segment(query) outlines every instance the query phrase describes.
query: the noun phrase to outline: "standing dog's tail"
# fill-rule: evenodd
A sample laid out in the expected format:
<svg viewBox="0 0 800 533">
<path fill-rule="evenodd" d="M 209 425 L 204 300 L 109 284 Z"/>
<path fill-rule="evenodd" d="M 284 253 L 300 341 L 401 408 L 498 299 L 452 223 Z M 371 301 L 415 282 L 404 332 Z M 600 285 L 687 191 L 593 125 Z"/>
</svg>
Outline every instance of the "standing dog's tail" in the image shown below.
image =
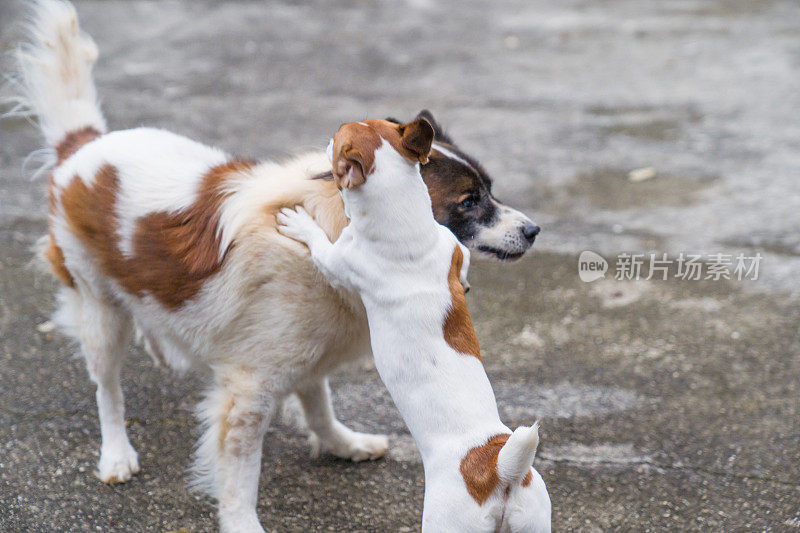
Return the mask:
<svg viewBox="0 0 800 533">
<path fill-rule="evenodd" d="M 506 483 L 510 484 L 522 481 L 529 472 L 539 443 L 538 430 L 539 425 L 538 421 L 529 427 L 520 427 L 515 430 L 498 453 L 497 460 L 497 470 L 499 478 Z"/>
<path fill-rule="evenodd" d="M 55 148 L 59 162 L 68 156 L 83 144 L 106 132 L 106 123 L 96 99 L 96 91 L 92 76 L 92 67 L 98 56 L 98 50 L 91 37 L 81 32 L 74 6 L 66 0 L 33 0 L 31 4 L 30 14 L 26 25 L 27 41 L 17 49 L 17 72 L 11 83 L 15 94 L 8 100 L 15 104 L 8 116 L 35 116 L 49 148 Z"/>
</svg>

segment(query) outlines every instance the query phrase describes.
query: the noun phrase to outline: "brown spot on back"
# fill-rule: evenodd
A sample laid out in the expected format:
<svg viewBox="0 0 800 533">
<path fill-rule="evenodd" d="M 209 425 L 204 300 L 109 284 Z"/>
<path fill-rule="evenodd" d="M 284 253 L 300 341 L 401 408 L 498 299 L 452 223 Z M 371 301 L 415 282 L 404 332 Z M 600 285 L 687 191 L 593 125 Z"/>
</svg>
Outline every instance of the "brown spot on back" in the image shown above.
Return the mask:
<svg viewBox="0 0 800 533">
<path fill-rule="evenodd" d="M 497 458 L 500 451 L 509 438 L 511 434 L 499 434 L 490 438 L 487 443 L 469 450 L 460 463 L 460 471 L 469 493 L 480 506 L 490 497 L 497 487 L 500 481 L 497 469 Z"/>
<path fill-rule="evenodd" d="M 234 160 L 212 168 L 203 176 L 198 197 L 192 205 L 178 212 L 156 212 L 137 219 L 132 242 L 133 253 L 131 257 L 124 256 L 119 248 L 118 222 L 115 215 L 115 207 L 119 189 L 117 169 L 108 164 L 101 167 L 91 188 L 76 175 L 60 196 L 66 218 L 75 234 L 95 255 L 104 274 L 116 280 L 128 291 L 138 296 L 148 292 L 166 307 L 175 308 L 196 295 L 206 279 L 218 271 L 228 250 L 220 253 L 220 238 L 218 230 L 221 205 L 227 195 L 220 186 L 230 175 L 249 170 L 256 163 L 248 161 Z"/>
<path fill-rule="evenodd" d="M 448 282 L 452 304 L 444 322 L 443 329 L 445 340 L 453 349 L 461 353 L 474 356 L 482 361 L 478 340 L 466 304 L 465 292 L 459 278 L 463 260 L 463 255 L 459 246 L 456 246 L 453 253 L 450 269 L 448 275 Z"/>
<path fill-rule="evenodd" d="M 56 167 L 64 161 L 76 152 L 85 144 L 96 139 L 103 134 L 90 125 L 67 133 L 64 137 L 55 147 L 57 159 Z"/>
</svg>

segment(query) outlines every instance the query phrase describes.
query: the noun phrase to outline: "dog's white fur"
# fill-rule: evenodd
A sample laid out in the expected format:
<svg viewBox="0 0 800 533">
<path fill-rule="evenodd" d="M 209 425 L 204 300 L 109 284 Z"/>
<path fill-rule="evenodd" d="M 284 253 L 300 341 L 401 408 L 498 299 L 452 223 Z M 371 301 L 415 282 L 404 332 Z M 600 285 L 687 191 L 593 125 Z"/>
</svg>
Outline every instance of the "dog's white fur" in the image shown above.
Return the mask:
<svg viewBox="0 0 800 533">
<path fill-rule="evenodd" d="M 550 500 L 542 478 L 531 466 L 538 441 L 537 425 L 517 429 L 499 452 L 496 466 L 500 481 L 487 501 L 478 503 L 470 494 L 460 471 L 461 461 L 472 448 L 483 445 L 493 436 L 511 433 L 499 418 L 493 391 L 479 358 L 456 351 L 446 342 L 442 327 L 452 304 L 448 278 L 455 247 L 461 247 L 464 259 L 459 278 L 465 280 L 469 253 L 446 227 L 439 225 L 432 216 L 430 196 L 420 174 L 418 161 L 410 161 L 385 140 L 374 153 L 374 169 L 363 184 L 342 192 L 350 223 L 333 245 L 326 234 L 303 209 L 284 209 L 278 217 L 279 231 L 308 245 L 313 261 L 332 283 L 360 293 L 368 316 L 372 350 L 379 374 L 390 392 L 420 450 L 425 471 L 425 490 L 422 532 L 542 532 L 550 530 Z M 531 470 L 532 482 L 526 487 L 520 483 Z M 342 128 L 371 128 L 369 124 L 357 123 Z"/>
<path fill-rule="evenodd" d="M 222 206 L 221 227 L 222 243 L 237 241 L 226 258 L 225 268 L 205 282 L 198 295 L 177 310 L 167 309 L 152 296 L 137 297 L 97 269 L 96 259 L 58 211 L 50 218 L 54 237 L 63 251 L 67 267 L 75 279 L 76 288 L 62 287 L 57 322 L 67 331 L 77 332 L 92 380 L 98 384 L 97 399 L 103 442 L 97 475 L 105 482 L 127 481 L 139 468 L 136 455 L 125 434 L 119 372 L 135 322 L 155 352 L 176 368 L 203 367 L 212 369 L 215 381 L 198 411 L 206 429 L 197 451 L 195 486 L 209 492 L 219 501 L 221 525 L 224 531 L 261 531 L 255 511 L 262 441 L 270 416 L 283 396 L 296 391 L 304 408 L 308 424 L 319 447 L 338 456 L 358 461 L 383 456 L 388 444 L 385 436 L 356 433 L 337 421 L 332 410 L 326 375 L 339 364 L 365 353 L 366 330 L 361 305 L 350 296 L 325 286 L 302 250 L 296 250 L 264 222 L 266 206 L 283 204 L 280 193 L 304 201 L 321 219 L 337 198 L 315 197 L 302 187 L 325 159 L 312 154 L 283 166 L 265 163 L 229 181 L 230 195 Z M 176 210 L 195 201 L 196 191 L 192 190 L 204 172 L 226 158 L 222 153 L 167 132 L 144 128 L 110 133 L 88 144 L 53 171 L 56 185 L 74 176 L 91 176 L 104 163 L 119 169 L 120 191 L 117 202 L 121 253 L 128 254 L 134 219 L 160 209 Z M 170 176 L 178 178 L 173 189 Z M 232 428 L 223 436 L 224 425 Z"/>
<path fill-rule="evenodd" d="M 262 440 L 271 415 L 285 395 L 296 392 L 304 409 L 314 452 L 324 451 L 356 461 L 379 458 L 388 449 L 386 436 L 356 433 L 339 422 L 333 412 L 326 375 L 337 366 L 370 352 L 365 310 L 356 294 L 329 286 L 311 261 L 306 248 L 276 232 L 275 214 L 284 206 L 303 205 L 333 240 L 347 223 L 335 183 L 310 178 L 331 169 L 323 151 L 311 153 L 281 164 L 265 162 L 231 174 L 225 182 L 227 194 L 219 209 L 219 256 L 226 258 L 218 272 L 204 280 L 199 293 L 176 308 L 167 308 L 148 290 L 137 296 L 122 286 L 113 274 L 103 270 L 96 256 L 74 231 L 63 206 L 63 190 L 76 180 L 92 188 L 98 169 L 110 165 L 117 171 L 119 188 L 114 199 L 118 246 L 121 256 L 136 261 L 132 238 L 137 220 L 155 212 L 177 212 L 196 201 L 202 177 L 211 168 L 230 159 L 226 153 L 165 131 L 143 128 L 108 133 L 90 73 L 98 51 L 90 37 L 80 32 L 74 7 L 64 0 L 35 0 L 28 26 L 31 41 L 19 50 L 16 106 L 11 113 L 36 116 L 48 146 L 54 147 L 70 133 L 89 126 L 100 134 L 54 168 L 51 190 L 55 201 L 50 214 L 51 238 L 44 238 L 63 252 L 63 265 L 75 282 L 59 289 L 55 323 L 80 342 L 90 377 L 95 382 L 102 443 L 96 475 L 106 483 L 123 482 L 139 471 L 138 457 L 126 434 L 120 371 L 130 340 L 137 331 L 149 354 L 179 370 L 194 368 L 207 371 L 214 378 L 197 412 L 205 428 L 196 453 L 194 484 L 218 500 L 221 528 L 231 532 L 263 531 L 255 514 Z"/>
</svg>

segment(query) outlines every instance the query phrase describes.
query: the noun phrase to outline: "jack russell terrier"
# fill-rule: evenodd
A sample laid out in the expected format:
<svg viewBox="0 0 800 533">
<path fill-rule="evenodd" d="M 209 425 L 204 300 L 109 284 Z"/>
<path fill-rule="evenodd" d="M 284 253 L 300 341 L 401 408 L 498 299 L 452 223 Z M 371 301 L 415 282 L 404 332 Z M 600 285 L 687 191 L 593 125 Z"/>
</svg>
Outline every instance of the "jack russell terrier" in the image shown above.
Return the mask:
<svg viewBox="0 0 800 533">
<path fill-rule="evenodd" d="M 428 121 L 420 118 L 404 126 L 377 119 L 341 126 L 330 145 L 334 177 L 339 185 L 350 222 L 334 244 L 304 208 L 283 209 L 278 216 L 279 231 L 307 245 L 314 263 L 332 284 L 359 293 L 366 309 L 375 365 L 419 448 L 426 473 L 422 531 L 429 532 L 550 532 L 551 505 L 545 484 L 532 465 L 538 442 L 538 423 L 512 432 L 499 419 L 496 401 L 482 363 L 478 342 L 466 305 L 464 288 L 470 253 L 447 228 L 437 223 L 432 213 L 430 196 L 420 174 L 420 165 L 427 161 L 434 133 Z"/>
<path fill-rule="evenodd" d="M 48 181 L 49 227 L 39 249 L 49 271 L 60 281 L 55 325 L 79 342 L 90 378 L 95 384 L 102 445 L 96 474 L 103 483 L 124 483 L 140 470 L 139 457 L 127 434 L 120 372 L 135 332 L 152 358 L 180 371 L 194 370 L 209 377 L 207 391 L 198 411 L 204 432 L 196 451 L 192 484 L 218 501 L 221 529 L 232 532 L 263 532 L 256 510 L 263 439 L 271 418 L 286 395 L 295 394 L 303 407 L 313 454 L 322 452 L 357 461 L 380 458 L 387 450 L 387 437 L 355 432 L 336 419 L 326 375 L 339 366 L 369 354 L 368 326 L 363 305 L 356 294 L 329 286 L 311 261 L 307 249 L 277 232 L 276 215 L 281 208 L 302 205 L 334 241 L 348 222 L 326 153 L 319 149 L 284 162 L 243 160 L 174 133 L 146 127 L 109 132 L 97 98 L 91 70 L 99 52 L 91 37 L 80 31 L 74 6 L 63 0 L 31 1 L 27 41 L 19 49 L 13 114 L 35 116 L 54 164 Z M 540 230 L 529 218 L 497 201 L 491 194 L 491 180 L 478 163 L 454 144 L 426 110 L 421 113 L 436 129 L 430 160 L 422 168 L 436 217 L 474 252 L 507 261 L 523 256 Z"/>
</svg>

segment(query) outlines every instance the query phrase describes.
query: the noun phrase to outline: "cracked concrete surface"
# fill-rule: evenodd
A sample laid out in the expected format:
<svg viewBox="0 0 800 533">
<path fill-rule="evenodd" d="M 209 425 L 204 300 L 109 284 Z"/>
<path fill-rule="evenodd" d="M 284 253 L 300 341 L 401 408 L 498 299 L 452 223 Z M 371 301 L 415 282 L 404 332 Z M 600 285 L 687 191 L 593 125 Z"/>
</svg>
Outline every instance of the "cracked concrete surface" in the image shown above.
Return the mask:
<svg viewBox="0 0 800 533">
<path fill-rule="evenodd" d="M 555 530 L 721 530 L 800 531 L 800 345 L 797 270 L 800 265 L 800 199 L 795 182 L 800 170 L 800 30 L 800 9 L 794 1 L 700 0 L 660 3 L 633 0 L 548 2 L 519 0 L 485 3 L 420 0 L 384 3 L 338 0 L 330 2 L 78 2 L 78 12 L 102 51 L 96 76 L 106 115 L 115 129 L 145 124 L 168 128 L 239 154 L 267 159 L 324 143 L 342 121 L 385 115 L 408 117 L 423 107 L 430 107 L 459 142 L 481 159 L 496 179 L 496 194 L 532 214 L 544 228 L 533 254 L 512 265 L 476 262 L 471 272 L 469 302 L 503 418 L 511 427 L 542 419 L 541 446 L 536 464 L 550 488 Z M 211 531 L 215 526 L 212 503 L 187 492 L 185 478 L 196 430 L 192 409 L 204 385 L 202 376 L 177 377 L 135 350 L 123 373 L 131 437 L 140 454 L 142 473 L 124 486 L 106 487 L 92 476 L 100 442 L 93 392 L 75 348 L 57 333 L 36 326 L 46 322 L 53 307 L 53 281 L 29 269 L 30 246 L 45 229 L 44 181 L 31 181 L 21 162 L 40 145 L 35 131 L 22 121 L 0 122 L 0 531 Z M 333 380 L 337 411 L 353 429 L 385 432 L 393 438 L 387 460 L 356 465 L 326 457 L 310 460 L 298 408 L 290 400 L 266 438 L 258 512 L 268 531 L 414 531 L 420 520 L 423 478 L 415 447 L 369 360 L 338 372 Z M 661 281 L 581 283 L 577 275 L 577 255 L 587 248 L 611 257 L 619 251 L 763 253 L 761 282 Z M 21 1 L 0 2 L 0 50 L 14 44 Z M 655 166 L 655 178 L 635 184 L 626 179 L 630 169 Z"/>
</svg>

